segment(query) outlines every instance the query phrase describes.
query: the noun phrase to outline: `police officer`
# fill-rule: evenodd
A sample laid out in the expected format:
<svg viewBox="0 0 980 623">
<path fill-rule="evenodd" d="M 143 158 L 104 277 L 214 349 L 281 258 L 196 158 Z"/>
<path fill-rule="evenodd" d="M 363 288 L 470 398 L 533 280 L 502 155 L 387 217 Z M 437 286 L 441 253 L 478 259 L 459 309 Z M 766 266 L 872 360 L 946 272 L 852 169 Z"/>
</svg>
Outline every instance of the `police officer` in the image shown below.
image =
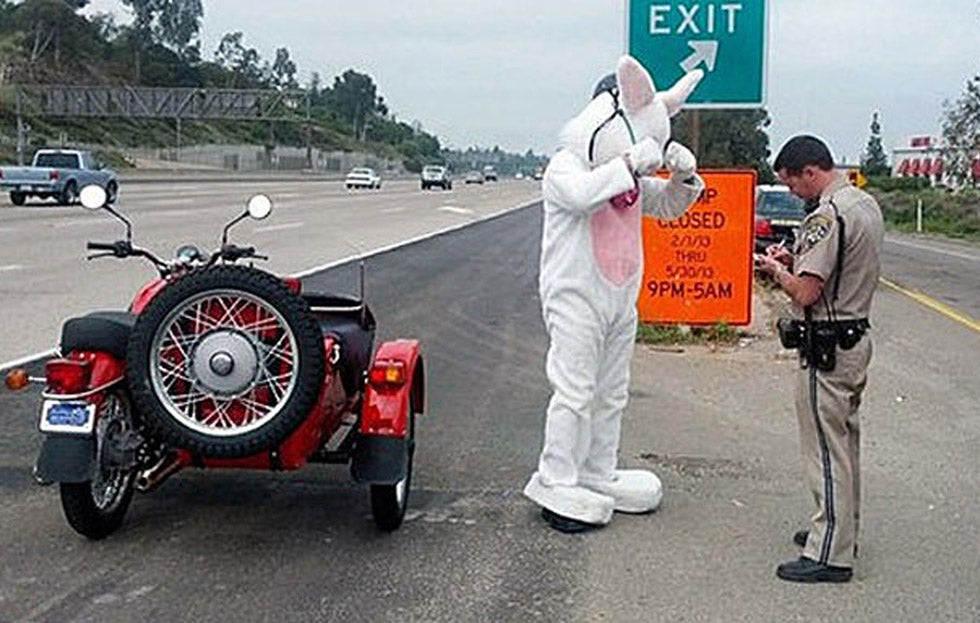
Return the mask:
<svg viewBox="0 0 980 623">
<path fill-rule="evenodd" d="M 831 153 L 824 142 L 812 136 L 795 136 L 784 145 L 773 164 L 778 177 L 795 194 L 806 201 L 808 211 L 792 252 L 774 246 L 755 258 L 759 270 L 770 275 L 792 300 L 794 318 L 779 321 L 782 344 L 799 349 L 801 366 L 796 382 L 796 408 L 806 480 L 817 506 L 809 528 L 795 533 L 794 540 L 803 550 L 800 558 L 778 566 L 776 573 L 781 579 L 799 582 L 846 582 L 851 579 L 859 520 L 859 425 L 858 412 L 872 350 L 868 318 L 880 270 L 879 257 L 883 239 L 883 220 L 879 206 L 871 196 L 852 185 L 834 169 Z"/>
</svg>

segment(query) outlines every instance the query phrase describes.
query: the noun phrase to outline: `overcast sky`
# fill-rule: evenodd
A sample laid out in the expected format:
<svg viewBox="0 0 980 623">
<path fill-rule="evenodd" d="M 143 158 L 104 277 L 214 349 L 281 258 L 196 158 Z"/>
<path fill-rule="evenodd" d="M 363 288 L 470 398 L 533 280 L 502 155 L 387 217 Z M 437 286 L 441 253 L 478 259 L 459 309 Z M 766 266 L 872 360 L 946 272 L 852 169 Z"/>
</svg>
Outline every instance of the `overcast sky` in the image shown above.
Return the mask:
<svg viewBox="0 0 980 623">
<path fill-rule="evenodd" d="M 585 104 L 597 79 L 612 70 L 625 47 L 625 0 L 364 0 L 357 2 L 330 0 L 203 0 L 205 13 L 202 31 L 203 55 L 210 59 L 223 33 L 243 30 L 246 43 L 271 61 L 276 47 L 287 46 L 298 65 L 303 83 L 316 70 L 328 84 L 348 67 L 371 75 L 399 120 L 417 121 L 451 148 L 498 145 L 509 151 L 552 153 L 560 126 Z M 944 101 L 958 99 L 968 78 L 980 72 L 980 0 L 770 0 L 767 109 L 774 120 L 769 132 L 774 153 L 786 138 L 802 131 L 826 137 L 839 160 L 857 161 L 867 142 L 872 111 L 880 111 L 885 149 L 903 145 L 912 134 L 938 135 Z M 94 0 L 88 12 L 115 12 L 121 22 L 130 18 L 118 0 Z M 682 0 L 685 5 L 708 4 L 713 0 Z"/>
</svg>

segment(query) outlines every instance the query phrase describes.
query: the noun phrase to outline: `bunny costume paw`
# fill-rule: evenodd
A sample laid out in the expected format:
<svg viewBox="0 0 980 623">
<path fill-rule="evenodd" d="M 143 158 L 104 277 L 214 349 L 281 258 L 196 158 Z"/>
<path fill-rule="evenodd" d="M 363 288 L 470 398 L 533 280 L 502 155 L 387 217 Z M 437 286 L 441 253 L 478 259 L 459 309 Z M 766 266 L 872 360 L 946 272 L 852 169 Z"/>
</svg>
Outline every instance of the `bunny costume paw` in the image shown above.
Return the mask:
<svg viewBox="0 0 980 623">
<path fill-rule="evenodd" d="M 639 514 L 651 512 L 659 508 L 663 495 L 663 489 L 661 481 L 654 473 L 644 470 L 635 469 L 631 470 L 621 469 L 615 471 L 611 478 L 605 479 L 591 479 L 584 475 L 581 480 L 583 486 L 592 491 L 612 498 L 614 510 L 622 513 Z"/>
</svg>

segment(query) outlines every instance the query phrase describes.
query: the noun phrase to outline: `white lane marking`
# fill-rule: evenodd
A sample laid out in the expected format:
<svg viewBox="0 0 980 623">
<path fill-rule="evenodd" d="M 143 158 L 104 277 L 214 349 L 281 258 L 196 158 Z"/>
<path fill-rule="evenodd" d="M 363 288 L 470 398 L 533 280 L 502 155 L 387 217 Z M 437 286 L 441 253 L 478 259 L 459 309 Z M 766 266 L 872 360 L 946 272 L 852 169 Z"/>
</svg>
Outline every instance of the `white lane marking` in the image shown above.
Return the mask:
<svg viewBox="0 0 980 623">
<path fill-rule="evenodd" d="M 30 355 L 4 363 L 0 363 L 0 372 L 4 372 L 9 369 L 21 366 L 30 363 L 39 359 L 54 355 L 57 352 L 54 348 L 46 351 L 41 352 Z"/>
<path fill-rule="evenodd" d="M 379 210 L 379 213 L 384 214 L 390 214 L 399 213 L 404 211 L 408 208 L 402 206 L 398 206 L 400 207 L 386 208 Z"/>
<path fill-rule="evenodd" d="M 505 208 L 480 219 L 479 221 L 462 223 L 429 233 L 420 235 L 410 239 L 383 246 L 372 250 L 338 259 L 328 263 L 308 269 L 291 276 L 298 278 L 303 278 L 334 267 L 350 262 L 381 254 L 401 247 L 407 246 L 459 230 L 476 224 L 480 222 L 484 222 L 531 206 L 540 203 L 541 197 L 519 205 Z"/>
<path fill-rule="evenodd" d="M 0 265 L 0 272 L 6 272 L 20 270 L 24 268 L 22 265 L 14 264 L 8 265 Z"/>
<path fill-rule="evenodd" d="M 254 229 L 254 233 L 262 233 L 279 231 L 303 227 L 305 223 L 299 222 L 295 222 L 291 223 L 287 223 L 261 227 Z"/>
<path fill-rule="evenodd" d="M 888 238 L 887 242 L 940 254 L 946 255 L 972 261 L 980 261 L 980 256 L 975 256 L 964 253 L 960 253 L 956 251 L 947 250 L 930 246 L 892 238 Z"/>
<path fill-rule="evenodd" d="M 471 216 L 475 214 L 475 211 L 471 209 L 463 208 L 452 206 L 443 206 L 437 209 L 441 211 L 457 214 Z"/>
</svg>

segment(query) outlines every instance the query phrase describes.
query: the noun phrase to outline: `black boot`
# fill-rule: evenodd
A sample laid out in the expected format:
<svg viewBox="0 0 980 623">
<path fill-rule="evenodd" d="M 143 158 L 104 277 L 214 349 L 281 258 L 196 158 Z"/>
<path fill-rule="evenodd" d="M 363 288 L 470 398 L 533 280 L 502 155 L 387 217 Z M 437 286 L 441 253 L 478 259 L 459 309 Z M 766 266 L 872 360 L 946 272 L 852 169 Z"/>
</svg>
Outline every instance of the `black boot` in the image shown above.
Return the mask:
<svg viewBox="0 0 980 623">
<path fill-rule="evenodd" d="M 543 519 L 554 529 L 567 534 L 587 532 L 602 527 L 601 525 L 588 523 L 562 516 L 555 513 L 546 508 L 542 508 L 541 514 Z"/>
<path fill-rule="evenodd" d="M 805 557 L 800 557 L 799 559 L 782 564 L 777 567 L 776 574 L 780 579 L 796 582 L 811 583 L 825 582 L 840 583 L 850 582 L 852 575 L 852 569 L 847 567 L 839 567 L 823 564 Z"/>
</svg>

